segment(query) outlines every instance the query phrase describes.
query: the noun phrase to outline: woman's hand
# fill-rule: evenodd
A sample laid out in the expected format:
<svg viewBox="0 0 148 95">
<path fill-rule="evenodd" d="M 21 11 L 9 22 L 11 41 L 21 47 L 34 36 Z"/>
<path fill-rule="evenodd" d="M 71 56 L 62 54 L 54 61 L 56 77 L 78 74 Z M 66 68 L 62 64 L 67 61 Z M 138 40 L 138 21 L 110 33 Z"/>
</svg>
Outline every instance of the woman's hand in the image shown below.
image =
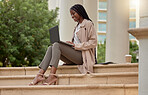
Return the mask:
<svg viewBox="0 0 148 95">
<path fill-rule="evenodd" d="M 75 44 L 74 43 L 70 41 L 65 41 L 68 43 L 73 45 L 74 48 L 75 46 Z"/>
</svg>

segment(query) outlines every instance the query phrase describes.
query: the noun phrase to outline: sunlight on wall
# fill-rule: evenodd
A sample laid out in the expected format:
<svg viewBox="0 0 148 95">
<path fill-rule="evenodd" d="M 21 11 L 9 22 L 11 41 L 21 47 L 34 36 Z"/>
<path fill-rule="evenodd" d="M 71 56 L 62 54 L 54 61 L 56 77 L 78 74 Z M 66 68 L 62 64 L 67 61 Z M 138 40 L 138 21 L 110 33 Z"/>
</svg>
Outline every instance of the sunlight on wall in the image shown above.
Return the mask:
<svg viewBox="0 0 148 95">
<path fill-rule="evenodd" d="M 130 8 L 136 9 L 137 7 L 138 5 L 139 7 L 139 0 L 130 0 Z"/>
</svg>

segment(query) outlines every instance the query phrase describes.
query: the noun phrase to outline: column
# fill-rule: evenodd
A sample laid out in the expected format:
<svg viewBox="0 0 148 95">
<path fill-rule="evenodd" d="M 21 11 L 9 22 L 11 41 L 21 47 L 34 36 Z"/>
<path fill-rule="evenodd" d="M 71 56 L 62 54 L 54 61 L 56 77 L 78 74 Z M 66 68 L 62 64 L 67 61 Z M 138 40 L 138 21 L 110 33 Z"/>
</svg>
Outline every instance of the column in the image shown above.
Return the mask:
<svg viewBox="0 0 148 95">
<path fill-rule="evenodd" d="M 139 26 L 142 27 L 148 27 L 148 12 L 146 3 L 148 3 L 148 0 L 140 0 L 140 22 Z"/>
<path fill-rule="evenodd" d="M 148 93 L 148 80 L 147 82 L 148 78 L 147 76 L 148 70 L 148 63 L 147 65 L 148 61 L 148 57 L 147 59 L 148 51 L 148 43 L 147 45 L 148 41 L 148 27 L 146 28 L 140 28 L 134 29 L 130 29 L 129 32 L 130 33 L 139 40 L 139 82 L 138 80 L 139 84 L 139 92 L 138 90 L 139 94 L 137 95 L 147 95 Z"/>
<path fill-rule="evenodd" d="M 127 32 L 129 25 L 128 27 L 129 21 L 129 0 L 108 0 L 107 17 L 107 25 L 106 42 L 106 62 L 111 61 L 111 62 L 120 63 L 124 63 L 125 61 L 125 55 L 128 54 L 129 54 L 129 34 Z"/>
<path fill-rule="evenodd" d="M 140 0 L 140 15 L 139 13 L 140 19 L 140 25 L 139 23 L 140 28 L 144 29 L 143 28 L 147 29 L 146 31 L 145 29 L 145 34 L 144 31 L 142 31 L 140 32 L 144 33 L 143 37 L 140 39 L 139 40 L 139 95 L 147 95 L 148 93 L 148 80 L 147 82 L 148 78 L 147 76 L 148 70 L 148 56 L 147 58 L 148 54 L 148 14 L 147 6 L 148 0 Z"/>
<path fill-rule="evenodd" d="M 61 0 L 48 0 L 48 8 L 49 10 L 56 9 L 56 7 L 59 7 L 59 1 Z"/>
<path fill-rule="evenodd" d="M 139 0 L 136 0 L 136 6 L 137 4 L 136 9 L 136 28 L 139 28 Z"/>
<path fill-rule="evenodd" d="M 60 7 L 59 6 L 61 0 L 48 0 L 48 10 L 53 10 Z M 58 14 L 57 20 L 61 19 L 60 18 L 60 14 L 59 16 Z M 59 10 L 58 13 L 59 14 Z"/>
<path fill-rule="evenodd" d="M 140 39 L 139 42 L 139 94 L 137 95 L 147 95 L 148 93 L 148 79 L 147 75 L 148 71 L 148 63 L 147 65 L 148 61 L 148 56 L 147 58 L 148 54 L 148 43 L 147 45 L 148 41 L 148 37 L 147 39 Z M 148 28 L 147 31 L 148 33 Z"/>
<path fill-rule="evenodd" d="M 93 22 L 95 27 L 96 31 L 98 30 L 98 26 L 97 28 L 98 24 L 98 20 L 97 22 L 98 14 L 98 0 L 83 0 L 83 5 L 86 10 L 86 11 L 88 14 L 88 15 Z"/>
<path fill-rule="evenodd" d="M 73 21 L 73 19 L 71 17 L 70 12 L 70 8 L 75 4 L 83 4 L 83 0 L 61 0 L 60 5 L 60 28 L 59 26 L 60 34 L 60 39 L 63 41 L 71 41 L 71 40 L 73 33 L 75 27 L 77 23 Z"/>
</svg>

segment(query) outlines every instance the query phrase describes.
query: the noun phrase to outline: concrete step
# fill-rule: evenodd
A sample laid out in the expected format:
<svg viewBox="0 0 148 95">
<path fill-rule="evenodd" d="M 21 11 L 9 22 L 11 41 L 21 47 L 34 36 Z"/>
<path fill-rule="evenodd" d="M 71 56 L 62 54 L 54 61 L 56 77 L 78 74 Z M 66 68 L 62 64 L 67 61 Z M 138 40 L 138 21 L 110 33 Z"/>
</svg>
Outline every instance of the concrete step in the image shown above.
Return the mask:
<svg viewBox="0 0 148 95">
<path fill-rule="evenodd" d="M 57 80 L 58 85 L 78 85 L 95 84 L 138 84 L 138 72 L 118 72 L 114 73 L 101 73 L 85 74 L 57 74 L 58 78 L 58 82 Z M 12 85 L 10 86 L 21 85 L 27 85 L 32 81 L 35 76 L 36 75 L 22 75 L 18 76 L 0 76 L 0 84 L 1 86 L 5 86 Z"/>
<path fill-rule="evenodd" d="M 102 65 L 96 64 L 98 65 L 94 65 L 94 73 L 103 73 L 118 72 L 138 72 L 138 63 L 122 63 L 124 64 L 120 63 L 122 64 L 114 64 Z M 1 67 L 0 70 L 0 76 L 7 76 L 22 75 L 34 75 L 38 73 L 39 68 L 37 67 Z M 74 66 L 59 66 L 57 72 L 57 74 L 80 74 L 80 72 L 78 70 L 76 65 Z M 50 68 L 49 67 L 46 73 L 47 75 L 50 71 Z"/>
<path fill-rule="evenodd" d="M 0 95 L 138 95 L 138 84 L 100 84 L 98 85 L 58 85 L 42 86 L 0 86 Z"/>
</svg>

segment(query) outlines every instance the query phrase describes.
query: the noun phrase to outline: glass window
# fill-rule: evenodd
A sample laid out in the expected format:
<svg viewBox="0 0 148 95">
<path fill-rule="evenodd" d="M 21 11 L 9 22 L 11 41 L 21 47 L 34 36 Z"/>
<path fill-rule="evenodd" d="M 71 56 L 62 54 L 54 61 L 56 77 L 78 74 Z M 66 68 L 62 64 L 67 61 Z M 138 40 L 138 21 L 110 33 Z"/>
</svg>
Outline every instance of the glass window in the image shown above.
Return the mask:
<svg viewBox="0 0 148 95">
<path fill-rule="evenodd" d="M 102 23 L 104 24 L 101 23 L 99 24 L 98 25 L 99 31 L 106 31 L 106 24 Z"/>
<path fill-rule="evenodd" d="M 129 39 L 135 39 L 135 37 L 130 34 L 129 35 Z"/>
<path fill-rule="evenodd" d="M 100 1 L 99 4 L 99 9 L 107 9 L 107 2 L 104 2 Z"/>
<path fill-rule="evenodd" d="M 136 28 L 136 22 L 134 21 L 130 21 L 129 24 L 129 28 Z"/>
<path fill-rule="evenodd" d="M 104 43 L 104 42 L 106 39 L 106 35 L 98 35 L 98 41 L 102 43 Z"/>
<path fill-rule="evenodd" d="M 130 11 L 130 18 L 136 18 L 136 12 L 134 11 Z"/>
<path fill-rule="evenodd" d="M 99 12 L 99 20 L 106 20 L 107 18 L 107 13 L 105 12 Z"/>
</svg>

